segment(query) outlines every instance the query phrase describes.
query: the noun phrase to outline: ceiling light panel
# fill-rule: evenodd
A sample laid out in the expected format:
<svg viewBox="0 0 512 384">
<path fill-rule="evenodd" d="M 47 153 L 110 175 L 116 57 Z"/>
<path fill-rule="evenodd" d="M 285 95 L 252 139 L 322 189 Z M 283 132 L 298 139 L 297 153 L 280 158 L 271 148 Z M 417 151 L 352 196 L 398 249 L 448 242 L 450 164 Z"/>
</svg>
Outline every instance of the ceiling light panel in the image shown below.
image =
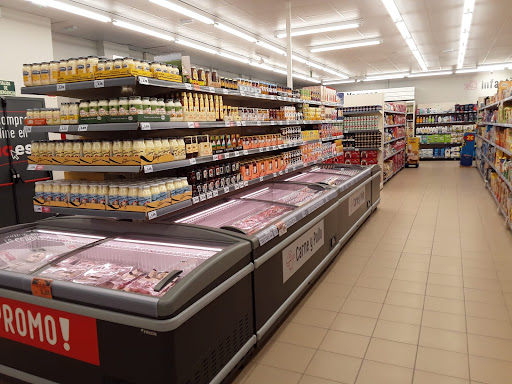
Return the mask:
<svg viewBox="0 0 512 384">
<path fill-rule="evenodd" d="M 30 2 L 36 5 L 47 7 L 49 7 L 77 15 L 96 20 L 102 22 L 112 22 L 111 18 L 101 14 L 87 10 L 86 9 L 58 1 L 52 0 L 30 0 Z"/>
<path fill-rule="evenodd" d="M 382 80 L 397 79 L 404 78 L 409 74 L 407 73 L 397 73 L 395 74 L 386 74 L 380 75 L 368 76 L 362 81 L 373 81 Z"/>
<path fill-rule="evenodd" d="M 394 0 L 381 0 L 400 33 L 406 42 L 417 61 L 423 71 L 427 71 L 428 69 L 426 64 L 421 54 L 418 49 L 416 44 L 401 15 L 398 9 Z"/>
<path fill-rule="evenodd" d="M 159 32 L 149 29 L 133 24 L 117 20 L 114 20 L 113 23 L 115 26 L 131 30 L 155 37 L 165 40 L 169 41 L 173 41 L 175 40 L 172 36 Z"/>
<path fill-rule="evenodd" d="M 292 28 L 291 33 L 292 37 L 307 35 L 312 34 L 329 32 L 333 31 L 359 28 L 363 22 L 362 18 L 357 20 L 353 20 L 333 23 L 328 23 L 320 25 L 304 27 L 296 28 Z M 284 38 L 287 36 L 286 31 L 276 31 L 276 38 Z"/>
<path fill-rule="evenodd" d="M 207 24 L 214 24 L 214 20 L 195 11 L 189 8 L 184 7 L 180 5 L 175 2 L 171 2 L 166 0 L 148 0 L 153 3 L 161 6 L 173 11 Z"/>
<path fill-rule="evenodd" d="M 224 31 L 231 34 L 253 43 L 254 43 L 258 40 L 256 38 L 229 26 L 222 23 L 215 23 L 214 26 L 215 27 Z"/>
<path fill-rule="evenodd" d="M 286 56 L 286 51 L 280 48 L 270 44 L 263 41 L 257 41 L 257 44 L 262 47 L 268 49 L 272 51 L 280 54 Z"/>
<path fill-rule="evenodd" d="M 457 69 L 462 69 L 464 64 L 465 54 L 466 53 L 469 36 L 473 14 L 475 0 L 465 0 L 464 5 L 462 18 L 461 25 L 461 32 L 460 36 L 458 57 L 457 64 Z"/>
<path fill-rule="evenodd" d="M 355 80 L 340 80 L 338 81 L 331 81 L 323 82 L 323 85 L 330 85 L 343 84 L 354 83 L 357 81 Z"/>
<path fill-rule="evenodd" d="M 453 71 L 443 71 L 431 72 L 425 71 L 427 72 L 413 73 L 411 74 L 406 77 L 413 78 L 422 77 L 439 76 L 446 75 L 450 75 L 454 73 Z"/>
<path fill-rule="evenodd" d="M 365 40 L 361 40 L 351 41 L 340 43 L 336 43 L 323 45 L 313 46 L 310 47 L 310 52 L 314 53 L 317 52 L 322 52 L 327 51 L 347 49 L 361 47 L 377 45 L 381 44 L 383 40 L 375 39 L 367 39 Z"/>
</svg>

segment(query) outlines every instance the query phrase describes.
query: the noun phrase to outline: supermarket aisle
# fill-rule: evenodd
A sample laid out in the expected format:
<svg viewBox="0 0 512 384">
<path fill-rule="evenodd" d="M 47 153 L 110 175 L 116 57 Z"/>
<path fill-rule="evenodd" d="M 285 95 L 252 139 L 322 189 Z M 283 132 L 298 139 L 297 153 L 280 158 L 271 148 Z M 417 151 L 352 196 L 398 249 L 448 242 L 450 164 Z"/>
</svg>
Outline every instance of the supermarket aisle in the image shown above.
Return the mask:
<svg viewBox="0 0 512 384">
<path fill-rule="evenodd" d="M 492 198 L 483 185 L 483 180 L 476 169 L 459 168 L 457 161 L 422 162 L 420 169 L 406 169 L 388 183 L 382 193 L 382 202 L 378 210 L 344 249 L 334 263 L 267 344 L 237 378 L 236 384 L 333 384 L 337 383 L 378 384 L 510 384 L 512 375 L 512 233 L 507 230 Z"/>
</svg>

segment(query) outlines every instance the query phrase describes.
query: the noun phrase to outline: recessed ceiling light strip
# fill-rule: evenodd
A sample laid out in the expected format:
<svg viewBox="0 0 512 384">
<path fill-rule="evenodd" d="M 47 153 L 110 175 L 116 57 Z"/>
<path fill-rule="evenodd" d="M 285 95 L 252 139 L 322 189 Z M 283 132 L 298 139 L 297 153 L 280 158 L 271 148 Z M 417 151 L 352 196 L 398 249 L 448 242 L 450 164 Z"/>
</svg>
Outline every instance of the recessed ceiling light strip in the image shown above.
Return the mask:
<svg viewBox="0 0 512 384">
<path fill-rule="evenodd" d="M 385 7 L 391 17 L 397 28 L 409 47 L 419 64 L 421 69 L 424 71 L 428 70 L 427 66 L 414 41 L 396 5 L 394 0 L 382 0 Z"/>
<path fill-rule="evenodd" d="M 102 22 L 112 22 L 111 18 L 106 16 L 102 14 L 87 10 L 86 9 L 58 1 L 52 0 L 28 0 L 33 4 L 45 7 L 49 7 L 77 15 L 96 20 Z"/>
<path fill-rule="evenodd" d="M 328 23 L 320 25 L 296 28 L 292 28 L 291 35 L 293 37 L 326 32 L 341 30 L 359 28 L 363 23 L 362 19 L 357 20 L 344 21 L 342 22 Z M 285 30 L 277 31 L 275 35 L 278 38 L 285 38 L 287 35 Z"/>
<path fill-rule="evenodd" d="M 378 45 L 382 43 L 382 40 L 378 39 L 367 39 L 363 40 L 359 40 L 351 41 L 340 43 L 335 43 L 323 45 L 311 46 L 310 48 L 310 52 L 321 52 L 334 50 L 338 50 L 354 48 L 367 46 Z"/>
<path fill-rule="evenodd" d="M 113 20 L 113 25 L 134 31 L 138 32 L 165 40 L 170 41 L 175 41 L 175 38 L 169 35 L 149 29 L 143 27 L 138 25 L 118 20 Z"/>
<path fill-rule="evenodd" d="M 462 18 L 461 27 L 461 32 L 459 44 L 459 48 L 457 66 L 458 69 L 462 69 L 464 64 L 465 55 L 467 47 L 471 25 L 473 15 L 474 7 L 475 0 L 465 0 Z"/>
<path fill-rule="evenodd" d="M 214 20 L 206 16 L 192 10 L 187 7 L 183 7 L 176 2 L 173 2 L 165 0 L 148 0 L 151 2 L 186 16 L 207 24 L 214 24 Z"/>
</svg>

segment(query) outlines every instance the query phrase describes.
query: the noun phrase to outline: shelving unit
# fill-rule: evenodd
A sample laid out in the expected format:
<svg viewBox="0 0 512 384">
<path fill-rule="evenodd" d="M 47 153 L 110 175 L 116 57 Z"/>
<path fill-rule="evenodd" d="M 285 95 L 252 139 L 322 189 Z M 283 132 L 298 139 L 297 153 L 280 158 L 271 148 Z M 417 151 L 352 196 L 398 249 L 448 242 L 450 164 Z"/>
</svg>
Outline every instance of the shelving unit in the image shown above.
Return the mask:
<svg viewBox="0 0 512 384">
<path fill-rule="evenodd" d="M 512 96 L 507 98 L 506 98 L 497 102 L 487 105 L 478 109 L 478 111 L 482 111 L 488 109 L 494 109 L 498 107 L 499 107 L 499 105 L 504 103 L 507 102 L 512 101 Z"/>
<path fill-rule="evenodd" d="M 397 154 L 401 152 L 405 151 L 405 148 L 400 150 L 399 151 L 389 155 L 384 158 L 384 161 L 390 158 L 391 158 Z"/>
<path fill-rule="evenodd" d="M 118 97 L 122 91 L 124 96 L 130 92 L 143 96 L 153 96 L 164 93 L 169 89 L 220 94 L 228 100 L 248 101 L 258 99 L 263 100 L 269 105 L 298 104 L 321 105 L 335 107 L 341 107 L 338 103 L 321 102 L 248 92 L 241 90 L 236 91 L 171 82 L 141 77 L 122 78 L 22 88 L 23 95 L 31 93 L 91 99 L 97 96 L 106 97 Z M 219 121 L 211 122 L 197 121 L 141 122 L 97 124 L 84 124 L 45 126 L 25 126 L 25 132 L 36 132 L 76 133 L 82 135 L 91 132 L 117 133 L 122 132 L 137 132 L 157 130 L 190 129 L 228 129 L 232 128 L 307 125 L 342 123 L 343 120 L 327 120 L 243 121 Z M 237 158 L 239 159 L 264 153 L 277 153 L 282 150 L 296 148 L 302 145 L 322 143 L 342 138 L 342 136 L 317 139 L 254 149 L 233 151 L 183 160 L 140 166 L 91 166 L 47 165 L 29 164 L 27 170 L 61 171 L 85 173 L 141 173 L 145 174 L 173 170 Z M 195 196 L 190 200 L 185 201 L 148 212 L 134 212 L 115 210 L 99 210 L 35 205 L 33 209 L 37 212 L 108 217 L 133 220 L 152 220 L 226 194 L 314 165 L 331 158 L 331 156 L 325 156 L 317 160 L 292 166 L 284 170 L 227 186 Z"/>
<path fill-rule="evenodd" d="M 403 136 L 397 137 L 390 140 L 383 141 L 382 148 L 383 154 L 386 153 L 385 149 L 385 145 L 394 143 L 403 140 L 404 144 L 403 148 L 399 150 L 385 156 L 383 162 L 389 160 L 393 160 L 393 167 L 396 163 L 395 156 L 402 154 L 405 150 L 406 146 L 407 134 L 407 103 L 403 102 L 396 102 L 399 104 L 405 105 L 406 112 L 402 112 L 384 109 L 384 120 L 387 122 L 386 115 L 403 116 L 404 123 L 396 124 L 384 125 L 384 134 L 388 128 L 389 129 L 402 127 L 404 128 L 404 132 Z M 386 178 L 383 177 L 383 185 L 393 176 L 402 170 L 405 166 L 405 155 L 404 158 L 404 162 L 390 177 Z M 396 131 L 391 134 L 395 135 Z M 399 158 L 398 161 L 402 161 Z M 384 175 L 384 168 L 383 173 Z"/>
<path fill-rule="evenodd" d="M 512 124 L 503 123 L 487 122 L 481 122 L 477 124 L 480 126 L 494 126 L 508 128 L 512 128 Z"/>
<path fill-rule="evenodd" d="M 398 170 L 393 173 L 388 177 L 384 179 L 383 183 L 385 184 L 386 183 L 397 174 L 406 166 L 404 165 L 402 165 Z"/>
</svg>

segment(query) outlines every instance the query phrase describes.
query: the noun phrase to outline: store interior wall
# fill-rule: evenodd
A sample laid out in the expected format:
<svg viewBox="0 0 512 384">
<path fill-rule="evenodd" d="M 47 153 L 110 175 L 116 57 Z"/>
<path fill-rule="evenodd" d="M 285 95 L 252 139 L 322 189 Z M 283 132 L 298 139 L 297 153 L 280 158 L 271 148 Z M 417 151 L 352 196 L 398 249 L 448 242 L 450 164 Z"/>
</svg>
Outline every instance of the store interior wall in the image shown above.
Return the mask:
<svg viewBox="0 0 512 384">
<path fill-rule="evenodd" d="M 503 80 L 512 79 L 512 71 L 497 71 L 493 73 L 486 72 L 467 74 L 460 74 L 444 76 L 391 80 L 387 81 L 367 82 L 363 82 L 352 84 L 343 84 L 334 86 L 338 92 L 360 91 L 365 90 L 410 87 L 415 87 L 416 100 L 416 104 L 454 103 L 465 104 L 476 103 L 479 97 L 495 95 L 497 92 L 497 83 Z"/>
</svg>

